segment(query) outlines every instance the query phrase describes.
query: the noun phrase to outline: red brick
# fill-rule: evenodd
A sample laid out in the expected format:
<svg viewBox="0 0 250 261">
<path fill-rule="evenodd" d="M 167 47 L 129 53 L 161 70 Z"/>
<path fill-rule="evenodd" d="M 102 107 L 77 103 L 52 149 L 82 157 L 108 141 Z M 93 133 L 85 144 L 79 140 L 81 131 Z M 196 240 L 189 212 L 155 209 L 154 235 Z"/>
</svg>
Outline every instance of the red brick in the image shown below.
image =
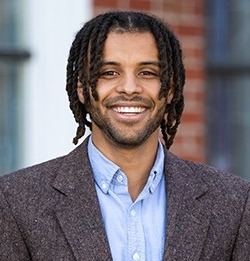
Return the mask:
<svg viewBox="0 0 250 261">
<path fill-rule="evenodd" d="M 110 8 L 118 6 L 117 5 L 117 0 L 93 0 L 93 4 L 96 8 L 97 6 L 106 7 L 110 7 Z"/>
<path fill-rule="evenodd" d="M 180 13 L 181 11 L 181 6 L 180 1 L 164 1 L 163 4 L 163 9 L 166 13 L 173 12 Z"/>
<path fill-rule="evenodd" d="M 184 35 L 201 35 L 205 32 L 204 31 L 203 27 L 197 26 L 196 25 L 192 26 L 180 25 L 177 29 L 179 34 Z"/>
<path fill-rule="evenodd" d="M 200 58 L 202 61 L 204 58 L 204 49 L 199 47 L 194 48 L 190 47 L 188 48 L 183 49 L 184 58 L 185 57 L 193 57 Z"/>
<path fill-rule="evenodd" d="M 144 10 L 146 11 L 147 9 L 147 11 L 151 9 L 151 1 L 149 0 L 130 0 L 130 7 L 131 9 Z"/>
<path fill-rule="evenodd" d="M 194 9 L 194 13 L 204 15 L 205 13 L 205 7 L 203 1 L 196 1 L 195 8 Z"/>
<path fill-rule="evenodd" d="M 199 68 L 195 69 L 191 69 L 193 70 L 187 69 L 186 72 L 186 77 L 192 79 L 192 78 L 197 79 L 204 79 L 204 70 L 198 69 Z"/>
<path fill-rule="evenodd" d="M 195 113 L 185 113 L 183 116 L 182 121 L 185 121 L 190 123 L 191 122 L 203 122 L 204 120 L 204 115 L 198 112 L 199 113 L 195 112 L 197 113 L 193 112 Z"/>
</svg>

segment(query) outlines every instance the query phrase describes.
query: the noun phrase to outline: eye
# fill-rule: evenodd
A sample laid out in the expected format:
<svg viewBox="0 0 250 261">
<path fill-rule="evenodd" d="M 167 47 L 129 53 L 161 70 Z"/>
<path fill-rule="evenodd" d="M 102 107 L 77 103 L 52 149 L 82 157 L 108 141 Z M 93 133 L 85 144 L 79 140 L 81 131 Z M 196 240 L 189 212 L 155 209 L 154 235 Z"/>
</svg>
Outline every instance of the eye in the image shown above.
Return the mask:
<svg viewBox="0 0 250 261">
<path fill-rule="evenodd" d="M 150 78 L 151 77 L 155 77 L 153 78 L 159 77 L 159 73 L 154 71 L 150 71 L 146 70 L 148 71 L 144 70 L 146 71 L 142 71 L 138 74 L 141 76 Z"/>
<path fill-rule="evenodd" d="M 105 78 L 111 78 L 115 77 L 119 75 L 116 71 L 108 70 L 106 71 L 104 71 L 100 73 L 100 77 Z"/>
<path fill-rule="evenodd" d="M 155 74 L 149 71 L 144 71 L 139 74 L 143 75 L 155 75 Z"/>
</svg>

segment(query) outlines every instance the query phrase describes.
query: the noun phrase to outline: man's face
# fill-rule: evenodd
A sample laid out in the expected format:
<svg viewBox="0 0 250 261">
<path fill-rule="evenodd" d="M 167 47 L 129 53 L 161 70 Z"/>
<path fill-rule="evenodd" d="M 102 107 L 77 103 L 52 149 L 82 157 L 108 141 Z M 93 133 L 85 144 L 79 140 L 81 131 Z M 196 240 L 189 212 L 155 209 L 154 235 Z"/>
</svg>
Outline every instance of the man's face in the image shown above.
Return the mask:
<svg viewBox="0 0 250 261">
<path fill-rule="evenodd" d="M 104 45 L 102 65 L 100 72 L 100 76 L 97 83 L 97 92 L 99 96 L 99 100 L 95 101 L 91 95 L 90 105 L 87 109 L 90 114 L 92 122 L 92 136 L 95 143 L 100 142 L 104 139 L 118 146 L 133 148 L 140 145 L 148 139 L 154 133 L 155 136 L 165 112 L 166 98 L 158 99 L 161 84 L 159 77 L 160 72 L 158 56 L 158 52 L 155 40 L 151 33 L 147 32 L 141 33 L 120 33 L 110 32 Z M 84 99 L 79 88 L 78 90 L 79 98 L 84 104 Z"/>
</svg>

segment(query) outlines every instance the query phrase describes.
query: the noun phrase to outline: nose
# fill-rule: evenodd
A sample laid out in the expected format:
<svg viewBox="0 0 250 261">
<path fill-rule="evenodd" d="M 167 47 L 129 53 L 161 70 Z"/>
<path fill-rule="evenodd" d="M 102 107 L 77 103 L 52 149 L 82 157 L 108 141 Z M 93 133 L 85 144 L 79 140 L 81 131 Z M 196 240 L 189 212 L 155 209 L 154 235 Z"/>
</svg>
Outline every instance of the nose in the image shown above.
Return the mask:
<svg viewBox="0 0 250 261">
<path fill-rule="evenodd" d="M 121 81 L 119 85 L 118 87 L 117 85 L 117 91 L 121 93 L 126 94 L 132 96 L 130 95 L 138 94 L 142 92 L 142 87 L 137 78 L 135 74 L 130 73 L 125 75 L 124 76 Z"/>
</svg>

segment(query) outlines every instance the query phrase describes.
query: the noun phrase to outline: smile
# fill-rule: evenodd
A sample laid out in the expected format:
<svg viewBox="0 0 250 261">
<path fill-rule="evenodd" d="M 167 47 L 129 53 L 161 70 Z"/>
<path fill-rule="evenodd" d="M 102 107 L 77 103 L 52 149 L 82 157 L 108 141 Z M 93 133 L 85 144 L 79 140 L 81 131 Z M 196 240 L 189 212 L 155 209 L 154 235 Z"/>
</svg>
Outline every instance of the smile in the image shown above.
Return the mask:
<svg viewBox="0 0 250 261">
<path fill-rule="evenodd" d="M 143 107 L 114 107 L 113 110 L 118 113 L 131 114 L 138 114 L 144 112 L 146 109 Z"/>
</svg>

